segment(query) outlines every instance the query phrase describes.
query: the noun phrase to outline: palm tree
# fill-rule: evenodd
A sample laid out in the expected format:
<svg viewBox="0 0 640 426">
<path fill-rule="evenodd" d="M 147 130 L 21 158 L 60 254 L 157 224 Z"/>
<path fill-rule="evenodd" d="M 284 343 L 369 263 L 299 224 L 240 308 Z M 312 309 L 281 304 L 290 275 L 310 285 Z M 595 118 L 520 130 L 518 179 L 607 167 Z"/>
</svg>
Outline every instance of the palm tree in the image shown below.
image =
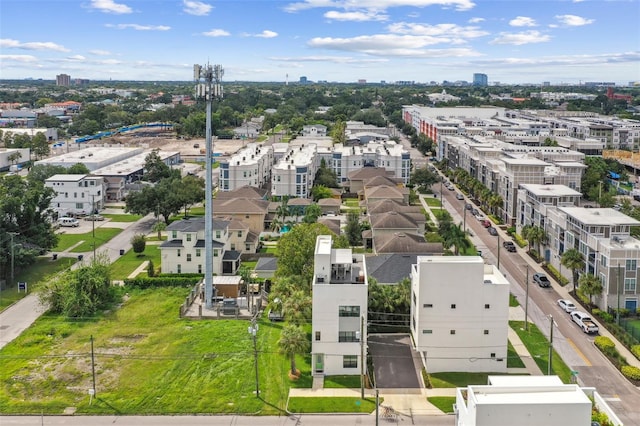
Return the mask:
<svg viewBox="0 0 640 426">
<path fill-rule="evenodd" d="M 296 366 L 295 355 L 306 353 L 309 349 L 309 343 L 305 332 L 301 327 L 291 324 L 286 324 L 282 330 L 280 339 L 278 342 L 280 353 L 285 355 L 290 358 L 291 367 L 290 376 L 297 376 L 298 372 Z"/>
<path fill-rule="evenodd" d="M 454 246 L 454 254 L 457 255 L 459 254 L 460 248 L 465 248 L 469 247 L 469 242 L 464 231 L 463 230 L 460 225 L 456 226 L 450 226 L 448 230 L 444 236 L 443 234 L 445 246 L 449 247 Z"/>
<path fill-rule="evenodd" d="M 584 257 L 580 251 L 574 248 L 571 248 L 563 253 L 561 256 L 561 264 L 571 270 L 572 274 L 574 291 L 576 290 L 577 271 L 583 269 L 585 265 Z"/>
<path fill-rule="evenodd" d="M 579 284 L 582 292 L 589 297 L 589 302 L 591 306 L 593 297 L 601 294 L 603 290 L 603 286 L 601 282 L 595 275 L 587 273 L 582 275 L 579 279 Z"/>
<path fill-rule="evenodd" d="M 312 303 L 311 296 L 301 289 L 297 289 L 284 299 L 282 299 L 282 316 L 288 321 L 295 324 L 299 324 L 308 320 L 311 319 Z"/>
<path fill-rule="evenodd" d="M 546 240 L 547 236 L 546 231 L 542 227 L 534 225 L 525 225 L 522 229 L 522 235 L 529 243 L 529 252 L 534 244 L 538 245 L 537 246 L 537 254 L 540 259 L 541 256 L 540 247 L 540 243 Z"/>
<path fill-rule="evenodd" d="M 161 236 L 162 231 L 166 230 L 167 226 L 165 222 L 161 221 L 158 220 L 153 226 L 152 230 L 157 232 L 158 240 L 161 240 L 162 238 L 162 234 Z"/>
</svg>

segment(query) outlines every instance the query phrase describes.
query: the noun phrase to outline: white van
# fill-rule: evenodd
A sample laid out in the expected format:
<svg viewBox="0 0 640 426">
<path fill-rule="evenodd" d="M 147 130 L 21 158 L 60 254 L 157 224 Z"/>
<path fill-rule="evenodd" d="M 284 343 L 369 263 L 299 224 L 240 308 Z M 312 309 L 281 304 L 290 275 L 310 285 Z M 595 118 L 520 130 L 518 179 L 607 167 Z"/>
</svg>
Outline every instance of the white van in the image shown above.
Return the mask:
<svg viewBox="0 0 640 426">
<path fill-rule="evenodd" d="M 69 217 L 63 217 L 58 219 L 58 224 L 63 227 L 78 227 L 79 223 L 78 219 Z"/>
</svg>

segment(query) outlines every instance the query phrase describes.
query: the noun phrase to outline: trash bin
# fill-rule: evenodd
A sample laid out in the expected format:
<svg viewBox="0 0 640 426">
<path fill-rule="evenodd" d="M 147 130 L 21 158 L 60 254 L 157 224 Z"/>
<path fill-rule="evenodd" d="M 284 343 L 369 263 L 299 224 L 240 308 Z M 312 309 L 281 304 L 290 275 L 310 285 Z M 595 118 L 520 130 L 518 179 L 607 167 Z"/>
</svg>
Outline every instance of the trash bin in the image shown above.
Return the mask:
<svg viewBox="0 0 640 426">
<path fill-rule="evenodd" d="M 125 250 L 124 249 L 120 249 L 119 252 L 119 253 L 121 256 L 125 254 Z"/>
<path fill-rule="evenodd" d="M 58 254 L 57 253 L 53 253 L 52 256 L 52 260 L 55 260 L 53 261 L 57 260 L 58 256 Z"/>
<path fill-rule="evenodd" d="M 83 260 L 83 256 L 82 254 L 77 256 L 78 261 L 82 261 Z"/>
</svg>

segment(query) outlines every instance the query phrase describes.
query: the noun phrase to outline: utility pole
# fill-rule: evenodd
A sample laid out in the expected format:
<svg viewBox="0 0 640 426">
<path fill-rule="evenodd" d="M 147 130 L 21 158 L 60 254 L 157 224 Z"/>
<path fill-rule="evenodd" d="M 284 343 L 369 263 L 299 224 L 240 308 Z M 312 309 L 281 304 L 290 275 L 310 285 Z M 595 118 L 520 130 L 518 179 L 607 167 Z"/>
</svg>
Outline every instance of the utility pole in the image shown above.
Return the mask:
<svg viewBox="0 0 640 426">
<path fill-rule="evenodd" d="M 14 236 L 19 235 L 19 233 L 17 232 L 7 232 L 10 236 L 11 240 L 11 282 L 13 285 L 14 279 L 14 270 L 15 263 L 14 242 Z"/>
<path fill-rule="evenodd" d="M 617 305 L 616 318 L 616 322 L 619 327 L 620 323 L 620 295 L 622 276 L 620 266 L 620 260 L 618 260 L 618 264 L 617 266 L 618 272 L 617 276 L 618 274 L 617 293 Z"/>
<path fill-rule="evenodd" d="M 256 316 L 254 315 L 251 320 L 251 324 L 248 328 L 248 333 L 252 336 L 254 351 L 255 375 L 255 394 L 259 399 L 259 368 L 258 364 L 259 358 L 258 359 L 257 338 L 258 325 L 256 322 Z"/>
<path fill-rule="evenodd" d="M 364 380 L 365 366 L 366 362 L 364 356 L 365 351 L 364 350 L 364 331 L 365 333 L 364 326 L 364 315 L 361 315 L 360 339 L 361 359 L 361 397 L 363 400 L 365 396 L 364 393 Z"/>
<path fill-rule="evenodd" d="M 92 377 L 92 396 L 96 396 L 96 384 L 95 367 L 94 346 L 94 342 L 92 334 L 90 337 L 91 349 L 91 357 Z"/>
<path fill-rule="evenodd" d="M 213 184 L 212 180 L 213 166 L 212 116 L 212 105 L 213 97 L 222 97 L 222 87 L 220 82 L 224 72 L 221 65 L 209 65 L 203 66 L 195 64 L 194 67 L 194 80 L 199 83 L 196 86 L 196 96 L 205 98 L 206 102 L 206 170 L 205 193 L 205 274 L 204 278 L 205 296 L 205 306 L 212 309 L 213 303 L 214 292 L 213 283 Z"/>
<path fill-rule="evenodd" d="M 553 316 L 549 314 L 550 322 L 550 341 L 549 345 L 548 362 L 548 371 L 547 375 L 551 375 L 552 370 L 552 366 L 553 344 L 553 329 L 554 323 Z"/>
<path fill-rule="evenodd" d="M 92 229 L 93 249 L 93 259 L 95 262 L 96 255 L 96 251 L 95 230 L 95 195 L 93 194 L 91 195 L 92 199 L 91 212 Z"/>
<path fill-rule="evenodd" d="M 497 265 L 498 271 L 500 268 L 500 249 L 501 245 L 500 244 L 500 236 L 498 233 L 497 238 L 497 243 L 498 241 L 497 250 Z"/>
<path fill-rule="evenodd" d="M 525 309 L 525 331 L 528 331 L 528 312 L 529 292 L 529 266 L 527 263 L 526 268 L 526 288 Z"/>
<path fill-rule="evenodd" d="M 466 214 L 467 216 L 466 201 L 465 204 L 463 206 L 463 230 L 466 236 Z"/>
</svg>

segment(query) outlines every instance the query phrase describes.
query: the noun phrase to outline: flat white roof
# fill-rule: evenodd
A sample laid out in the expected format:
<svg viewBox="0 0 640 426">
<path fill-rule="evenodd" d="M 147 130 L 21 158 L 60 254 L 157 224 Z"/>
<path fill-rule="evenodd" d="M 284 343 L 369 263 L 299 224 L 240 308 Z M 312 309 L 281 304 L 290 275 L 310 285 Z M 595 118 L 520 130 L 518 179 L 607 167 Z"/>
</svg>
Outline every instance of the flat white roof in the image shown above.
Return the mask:
<svg viewBox="0 0 640 426">
<path fill-rule="evenodd" d="M 144 168 L 145 160 L 151 151 L 147 152 L 144 152 L 93 171 L 91 174 L 103 176 L 126 176 Z M 175 155 L 179 155 L 179 151 L 157 151 L 157 153 L 162 160 L 165 160 Z"/>
<path fill-rule="evenodd" d="M 52 181 L 63 182 L 76 182 L 80 181 L 86 177 L 88 175 L 82 174 L 56 174 L 46 179 L 47 183 L 49 181 L 54 182 Z"/>
<path fill-rule="evenodd" d="M 499 386 L 540 386 L 563 385 L 562 380 L 557 375 L 545 376 L 507 375 L 488 375 L 488 381 L 490 385 Z"/>
<path fill-rule="evenodd" d="M 580 387 L 576 385 L 569 384 L 565 385 L 533 386 L 498 386 L 484 385 L 480 386 L 472 385 L 468 386 L 468 396 L 473 399 L 476 404 L 481 405 L 508 405 L 512 404 L 521 405 L 580 404 L 586 404 L 591 405 L 591 401 Z"/>
<path fill-rule="evenodd" d="M 554 185 L 532 184 L 519 184 L 522 188 L 527 190 L 537 196 L 581 196 L 581 193 L 565 185 L 553 184 Z"/>
<path fill-rule="evenodd" d="M 640 221 L 630 217 L 612 208 L 595 208 L 573 207 L 560 207 L 559 210 L 574 218 L 580 222 L 587 225 L 626 225 L 635 226 L 640 225 Z"/>
<path fill-rule="evenodd" d="M 126 154 L 134 155 L 136 153 L 143 152 L 142 148 L 116 147 L 102 147 L 86 146 L 85 148 L 40 160 L 36 163 L 52 163 L 54 164 L 64 162 L 74 164 L 76 163 L 90 160 L 94 162 L 100 161 Z"/>
<path fill-rule="evenodd" d="M 417 263 L 447 263 L 466 264 L 468 263 L 475 264 L 479 263 L 484 264 L 484 260 L 479 256 L 417 256 Z"/>
<path fill-rule="evenodd" d="M 348 264 L 352 263 L 352 249 L 336 249 L 332 251 L 332 264 Z"/>
<path fill-rule="evenodd" d="M 315 254 L 331 254 L 331 248 L 332 240 L 331 236 L 327 235 L 321 235 L 317 237 Z"/>
<path fill-rule="evenodd" d="M 500 159 L 508 164 L 523 165 L 534 165 L 547 166 L 552 164 L 536 158 L 516 158 L 504 157 Z"/>
</svg>

